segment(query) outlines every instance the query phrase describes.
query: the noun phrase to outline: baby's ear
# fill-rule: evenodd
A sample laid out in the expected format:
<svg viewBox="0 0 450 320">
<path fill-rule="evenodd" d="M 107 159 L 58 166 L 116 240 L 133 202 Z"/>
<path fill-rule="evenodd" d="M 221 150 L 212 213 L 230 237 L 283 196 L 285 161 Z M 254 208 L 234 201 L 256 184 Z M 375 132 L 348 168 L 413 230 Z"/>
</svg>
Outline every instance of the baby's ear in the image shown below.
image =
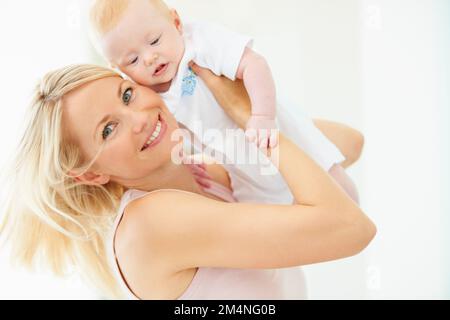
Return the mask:
<svg viewBox="0 0 450 320">
<path fill-rule="evenodd" d="M 183 34 L 183 25 L 181 20 L 176 10 L 175 9 L 171 9 L 170 12 L 172 18 L 175 25 L 175 26 L 180 33 L 181 34 Z"/>
</svg>

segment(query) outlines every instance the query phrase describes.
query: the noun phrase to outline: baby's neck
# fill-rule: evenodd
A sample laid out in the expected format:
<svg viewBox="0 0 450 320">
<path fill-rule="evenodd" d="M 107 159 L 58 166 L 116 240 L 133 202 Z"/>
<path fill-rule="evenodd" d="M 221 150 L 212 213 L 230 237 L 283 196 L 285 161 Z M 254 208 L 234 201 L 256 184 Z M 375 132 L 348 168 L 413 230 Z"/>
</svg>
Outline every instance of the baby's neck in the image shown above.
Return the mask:
<svg viewBox="0 0 450 320">
<path fill-rule="evenodd" d="M 159 93 L 164 93 L 168 91 L 169 90 L 172 83 L 172 79 L 171 81 L 164 83 L 159 84 L 151 86 L 150 88 L 156 92 Z"/>
</svg>

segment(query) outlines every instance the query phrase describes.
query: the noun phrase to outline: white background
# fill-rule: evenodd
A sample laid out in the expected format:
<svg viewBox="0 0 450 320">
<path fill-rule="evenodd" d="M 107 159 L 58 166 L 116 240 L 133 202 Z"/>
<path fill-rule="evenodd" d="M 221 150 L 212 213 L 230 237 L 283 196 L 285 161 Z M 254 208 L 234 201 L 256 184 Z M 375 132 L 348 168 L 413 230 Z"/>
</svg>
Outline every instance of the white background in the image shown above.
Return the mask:
<svg viewBox="0 0 450 320">
<path fill-rule="evenodd" d="M 278 91 L 312 116 L 344 122 L 362 131 L 367 139 L 362 160 L 349 171 L 360 189 L 363 208 L 378 225 L 377 237 L 363 254 L 349 259 L 306 267 L 310 297 L 314 299 L 386 299 L 450 298 L 450 226 L 448 194 L 450 190 L 449 156 L 450 94 L 450 0 L 228 0 L 170 0 L 170 4 L 176 8 L 182 18 L 198 18 L 217 22 L 254 37 L 256 49 L 268 59 L 276 79 Z M 95 63 L 101 62 L 88 42 L 85 20 L 87 0 L 1 0 L 0 5 L 0 24 L 1 40 L 0 61 L 3 74 L 1 79 L 0 136 L 0 167 L 4 167 L 17 141 L 21 126 L 21 121 L 35 83 L 47 71 L 67 64 L 84 62 Z M 30 273 L 8 264 L 8 254 L 4 249 L 0 254 L 0 298 L 89 299 L 98 297 L 74 276 L 66 280 L 56 279 L 46 273 Z M 0 191 L 2 196 L 8 186 L 2 185 Z"/>
</svg>

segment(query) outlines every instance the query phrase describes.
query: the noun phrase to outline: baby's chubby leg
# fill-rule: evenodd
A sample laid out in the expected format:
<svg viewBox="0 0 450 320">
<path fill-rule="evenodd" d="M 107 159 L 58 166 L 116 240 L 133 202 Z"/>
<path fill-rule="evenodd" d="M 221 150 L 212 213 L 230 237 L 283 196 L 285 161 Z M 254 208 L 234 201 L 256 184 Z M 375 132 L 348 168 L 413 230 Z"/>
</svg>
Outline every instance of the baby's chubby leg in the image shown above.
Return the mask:
<svg viewBox="0 0 450 320">
<path fill-rule="evenodd" d="M 342 168 L 347 168 L 356 162 L 360 157 L 363 149 L 364 143 L 364 137 L 361 132 L 344 124 L 320 119 L 313 119 L 314 125 L 336 146 L 345 157 L 345 161 L 341 163 Z"/>
<path fill-rule="evenodd" d="M 277 118 L 280 130 L 317 162 L 324 170 L 328 171 L 330 175 L 356 203 L 359 203 L 359 198 L 357 190 L 354 184 L 345 171 L 342 164 L 353 163 L 359 155 L 355 156 L 354 148 L 349 147 L 357 144 L 354 138 L 362 135 L 356 135 L 357 131 L 343 125 L 320 120 L 318 125 L 310 118 L 301 112 L 293 113 L 284 106 L 280 104 Z"/>
<path fill-rule="evenodd" d="M 358 131 L 346 125 L 330 121 L 314 119 L 313 121 L 315 126 L 338 148 L 345 158 L 345 160 L 338 165 L 332 166 L 328 172 L 335 180 L 354 201 L 359 204 L 359 197 L 357 189 L 351 178 L 346 174 L 345 169 L 355 163 L 360 158 L 364 144 L 364 136 Z"/>
</svg>

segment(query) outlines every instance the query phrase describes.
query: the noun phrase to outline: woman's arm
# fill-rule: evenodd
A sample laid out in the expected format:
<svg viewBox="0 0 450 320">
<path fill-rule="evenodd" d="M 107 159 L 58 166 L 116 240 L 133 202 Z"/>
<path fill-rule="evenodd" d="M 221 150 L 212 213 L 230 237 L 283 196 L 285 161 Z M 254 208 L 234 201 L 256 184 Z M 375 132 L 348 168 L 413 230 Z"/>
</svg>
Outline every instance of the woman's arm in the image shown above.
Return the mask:
<svg viewBox="0 0 450 320">
<path fill-rule="evenodd" d="M 296 200 L 296 205 L 274 205 L 239 203 L 228 203 L 217 201 L 195 194 L 176 191 L 159 191 L 130 203 L 124 216 L 129 234 L 128 242 L 133 254 L 128 253 L 128 258 L 121 261 L 122 271 L 134 270 L 137 279 L 127 278 L 133 288 L 139 287 L 142 279 L 150 271 L 149 266 L 154 266 L 155 258 L 166 269 L 175 272 L 201 266 L 206 267 L 245 268 L 281 268 L 327 261 L 347 257 L 358 253 L 367 246 L 376 233 L 376 228 L 370 220 L 330 177 L 327 173 L 312 160 L 290 140 L 280 134 L 279 147 L 279 160 L 280 170 Z"/>
<path fill-rule="evenodd" d="M 279 155 L 279 169 L 295 198 L 297 203 L 292 205 L 275 205 L 240 203 L 228 203 L 217 201 L 195 194 L 177 191 L 159 191 L 132 202 L 127 207 L 122 225 L 128 229 L 127 250 L 126 258 L 122 258 L 121 267 L 129 283 L 140 297 L 145 298 L 147 290 L 152 285 L 145 285 L 145 278 L 155 270 L 150 268 L 157 260 L 163 270 L 175 274 L 180 271 L 200 267 L 245 268 L 278 268 L 309 264 L 342 258 L 356 254 L 366 247 L 376 233 L 376 227 L 361 210 L 323 170 L 289 139 L 280 134 L 278 149 Z M 239 97 L 231 97 L 237 93 L 226 84 L 222 87 L 218 79 L 216 90 L 228 90 L 227 98 L 235 102 L 242 101 Z"/>
</svg>

